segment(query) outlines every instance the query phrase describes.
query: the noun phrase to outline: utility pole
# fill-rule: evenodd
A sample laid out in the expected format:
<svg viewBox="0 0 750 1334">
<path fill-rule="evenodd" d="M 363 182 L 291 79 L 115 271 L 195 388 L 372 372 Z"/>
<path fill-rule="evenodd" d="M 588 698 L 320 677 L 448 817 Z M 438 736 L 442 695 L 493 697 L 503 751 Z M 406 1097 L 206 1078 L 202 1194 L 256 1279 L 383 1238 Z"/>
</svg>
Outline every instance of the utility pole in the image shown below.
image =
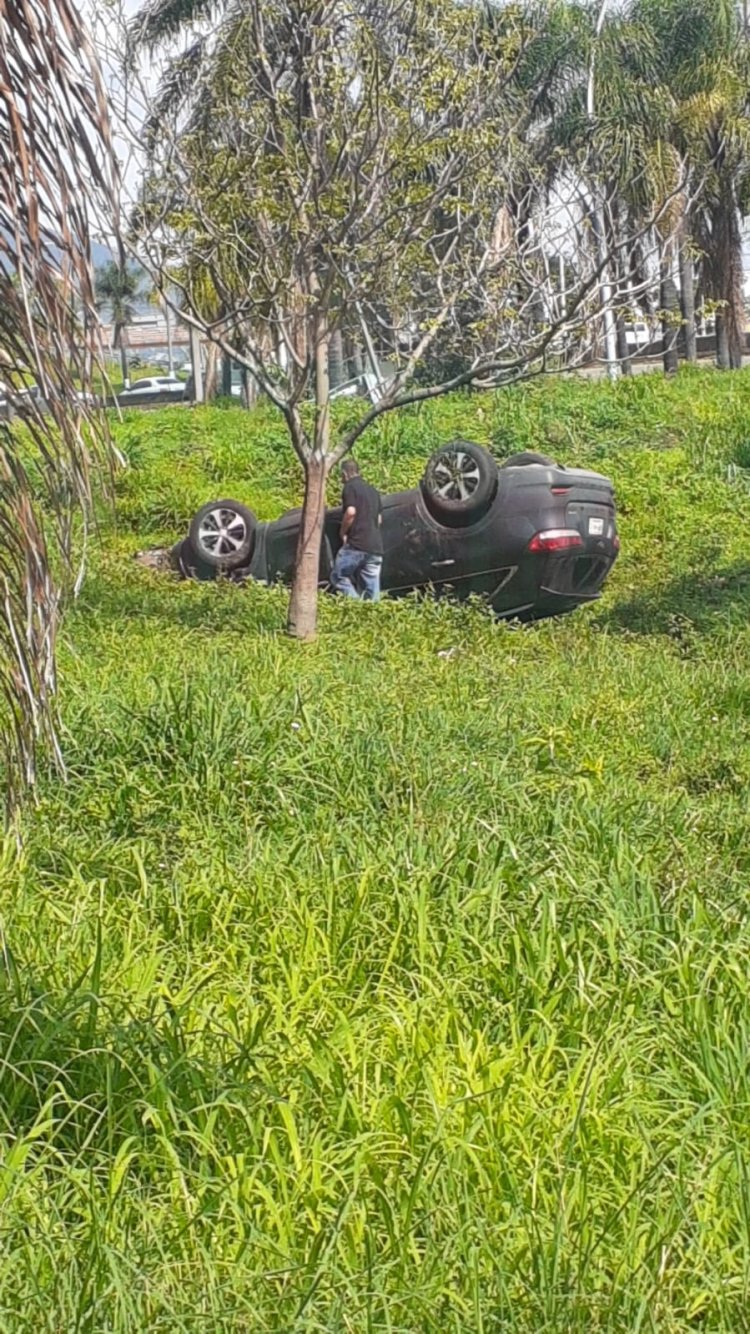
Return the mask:
<svg viewBox="0 0 750 1334">
<path fill-rule="evenodd" d="M 366 320 L 361 305 L 357 304 L 357 310 L 362 330 L 367 357 L 375 383 L 373 394 L 379 398 L 381 394 L 382 374 L 375 346 Z M 374 402 L 375 397 L 371 394 Z"/>
<path fill-rule="evenodd" d="M 607 254 L 606 224 L 603 194 L 599 181 L 593 179 L 593 214 L 597 259 L 601 269 L 600 282 L 600 292 L 604 329 L 607 370 L 610 380 L 618 380 L 621 374 L 621 368 L 617 355 L 616 323 L 612 306 L 612 291 Z M 609 0 L 601 0 L 589 65 L 587 93 L 587 117 L 593 133 L 595 117 L 595 68 L 597 44 L 606 18 Z"/>
</svg>

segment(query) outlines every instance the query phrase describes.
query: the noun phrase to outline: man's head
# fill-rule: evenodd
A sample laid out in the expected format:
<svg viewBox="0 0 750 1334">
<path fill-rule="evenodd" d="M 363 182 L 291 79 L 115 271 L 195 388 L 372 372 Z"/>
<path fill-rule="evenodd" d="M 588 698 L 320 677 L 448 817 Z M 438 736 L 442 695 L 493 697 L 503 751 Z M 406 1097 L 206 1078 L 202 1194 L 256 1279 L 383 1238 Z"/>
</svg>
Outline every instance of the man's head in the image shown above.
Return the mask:
<svg viewBox="0 0 750 1334">
<path fill-rule="evenodd" d="M 347 482 L 359 474 L 359 467 L 355 460 L 351 458 L 346 458 L 341 465 L 341 474 L 344 481 Z"/>
</svg>

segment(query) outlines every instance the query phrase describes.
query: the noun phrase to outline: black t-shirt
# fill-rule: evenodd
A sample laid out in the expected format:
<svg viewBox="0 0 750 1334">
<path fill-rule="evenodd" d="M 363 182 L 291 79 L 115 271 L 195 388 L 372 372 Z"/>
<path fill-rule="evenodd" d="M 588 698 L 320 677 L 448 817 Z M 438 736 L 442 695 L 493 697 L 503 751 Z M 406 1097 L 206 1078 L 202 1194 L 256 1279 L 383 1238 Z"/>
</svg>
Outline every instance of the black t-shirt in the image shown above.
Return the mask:
<svg viewBox="0 0 750 1334">
<path fill-rule="evenodd" d="M 342 495 L 342 502 L 344 510 L 351 507 L 355 508 L 356 514 L 348 535 L 349 545 L 355 549 L 374 555 L 383 555 L 382 531 L 379 522 L 381 510 L 381 501 L 379 493 L 360 476 L 355 476 L 344 484 Z"/>
</svg>

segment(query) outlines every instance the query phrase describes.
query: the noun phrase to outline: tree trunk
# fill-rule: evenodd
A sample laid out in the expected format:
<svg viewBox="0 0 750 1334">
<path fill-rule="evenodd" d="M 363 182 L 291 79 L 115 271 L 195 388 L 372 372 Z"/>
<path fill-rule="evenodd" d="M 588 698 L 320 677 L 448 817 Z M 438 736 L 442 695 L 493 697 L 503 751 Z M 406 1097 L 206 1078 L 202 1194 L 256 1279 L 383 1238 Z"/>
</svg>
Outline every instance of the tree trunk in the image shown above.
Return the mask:
<svg viewBox="0 0 750 1334">
<path fill-rule="evenodd" d="M 242 381 L 241 400 L 244 407 L 248 410 L 252 409 L 258 401 L 258 388 L 256 378 L 245 368 L 243 368 L 242 377 Z"/>
<path fill-rule="evenodd" d="M 716 278 L 716 298 L 723 303 L 717 312 L 716 322 L 717 336 L 717 363 L 721 369 L 738 369 L 742 366 L 745 338 L 745 314 L 744 310 L 742 240 L 734 183 L 731 174 L 725 171 L 721 178 L 720 197 L 712 212 L 713 259 Z"/>
<path fill-rule="evenodd" d="M 693 256 L 690 252 L 690 237 L 688 227 L 683 223 L 680 237 L 679 252 L 680 286 L 681 307 L 683 323 L 682 328 L 681 349 L 686 362 L 697 363 L 697 341 L 695 307 L 695 276 Z"/>
<path fill-rule="evenodd" d="M 726 309 L 730 365 L 730 369 L 742 369 L 745 340 L 745 312 L 744 308 L 742 238 L 738 210 L 732 188 L 731 197 L 727 204 L 729 234 Z"/>
<path fill-rule="evenodd" d="M 679 315 L 680 311 L 678 294 L 672 273 L 672 246 L 666 245 L 663 250 L 661 260 L 660 294 L 664 373 L 668 375 L 674 374 L 678 370 L 679 362 L 677 347 L 677 341 L 679 330 Z"/>
<path fill-rule="evenodd" d="M 601 270 L 600 283 L 600 297 L 603 326 L 605 356 L 607 367 L 608 378 L 613 381 L 617 380 L 621 373 L 621 366 L 617 354 L 617 339 L 615 315 L 612 306 L 612 293 L 610 267 L 607 257 L 607 245 L 605 224 L 601 204 L 597 201 L 592 212 L 592 218 L 597 249 L 597 259 Z"/>
<path fill-rule="evenodd" d="M 610 273 L 610 263 L 607 256 L 607 244 L 604 205 L 599 186 L 594 184 L 594 196 L 592 214 L 600 274 L 600 295 L 603 320 L 606 362 L 609 379 L 614 381 L 620 377 L 621 368 L 617 355 L 617 342 L 616 325 L 612 304 Z M 599 7 L 595 30 L 595 40 L 591 47 L 587 82 L 586 109 L 589 123 L 593 128 L 595 121 L 595 92 L 596 60 L 599 40 L 605 23 L 609 6 L 609 0 L 599 0 Z"/>
<path fill-rule="evenodd" d="M 171 377 L 174 373 L 174 363 L 173 344 L 171 314 L 171 310 L 168 301 L 164 301 L 164 308 L 166 328 L 168 359 L 168 372 Z"/>
<path fill-rule="evenodd" d="M 610 192 L 613 199 L 612 218 L 612 232 L 609 238 L 609 245 L 614 257 L 613 261 L 616 277 L 615 320 L 616 348 L 623 375 L 630 376 L 633 372 L 631 351 L 628 345 L 626 312 L 622 306 L 623 299 L 629 296 L 629 281 L 630 258 L 629 249 L 624 246 L 627 222 L 624 208 L 615 187 L 611 185 Z M 632 313 L 628 312 L 628 318 L 632 321 Z M 637 352 L 637 344 L 632 351 Z"/>
<path fill-rule="evenodd" d="M 346 378 L 344 366 L 343 338 L 340 330 L 336 330 L 331 333 L 329 362 L 330 376 L 330 385 L 333 390 L 344 383 Z"/>
<path fill-rule="evenodd" d="M 321 547 L 326 507 L 326 486 L 330 463 L 315 452 L 305 467 L 305 491 L 287 624 L 288 633 L 297 639 L 309 641 L 315 637 L 317 626 L 318 587 Z"/>
<path fill-rule="evenodd" d="M 203 371 L 201 359 L 201 349 L 199 335 L 192 323 L 189 327 L 191 360 L 192 368 L 193 400 L 196 404 L 205 402 Z"/>
<path fill-rule="evenodd" d="M 347 335 L 345 342 L 346 365 L 347 369 L 347 377 L 352 379 L 360 377 L 363 373 L 364 367 L 361 351 L 357 343 L 351 335 Z"/>
<path fill-rule="evenodd" d="M 622 374 L 625 376 L 631 376 L 633 372 L 630 350 L 627 340 L 627 333 L 625 316 L 619 311 L 616 318 L 617 354 L 621 364 Z"/>
<path fill-rule="evenodd" d="M 321 547 L 326 507 L 326 485 L 331 464 L 330 453 L 330 335 L 325 323 L 325 318 L 321 313 L 314 328 L 316 412 L 312 452 L 305 465 L 305 490 L 287 625 L 290 634 L 301 640 L 311 640 L 316 636 L 318 587 Z"/>
<path fill-rule="evenodd" d="M 232 391 L 232 360 L 227 354 L 222 354 L 221 363 L 221 392 L 223 397 L 231 397 Z"/>
<path fill-rule="evenodd" d="M 722 370 L 729 370 L 731 365 L 729 339 L 726 316 L 724 310 L 717 310 L 715 318 L 716 340 L 716 363 L 718 368 Z"/>
<path fill-rule="evenodd" d="M 116 340 L 119 345 L 121 372 L 124 388 L 128 389 L 130 385 L 128 355 L 123 326 L 119 328 L 116 332 Z"/>
<path fill-rule="evenodd" d="M 210 342 L 207 349 L 204 390 L 205 401 L 209 402 L 216 397 L 217 389 L 219 350 L 216 344 Z"/>
</svg>

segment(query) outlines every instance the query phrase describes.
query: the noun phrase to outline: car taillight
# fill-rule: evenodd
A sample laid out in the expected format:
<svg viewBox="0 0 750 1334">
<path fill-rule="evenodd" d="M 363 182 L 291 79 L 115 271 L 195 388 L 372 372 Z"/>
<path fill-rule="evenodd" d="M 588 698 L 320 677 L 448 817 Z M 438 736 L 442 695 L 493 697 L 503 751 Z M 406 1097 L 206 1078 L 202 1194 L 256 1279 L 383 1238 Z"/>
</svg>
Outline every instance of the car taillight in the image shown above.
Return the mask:
<svg viewBox="0 0 750 1334">
<path fill-rule="evenodd" d="M 536 533 L 528 545 L 528 550 L 532 552 L 551 552 L 582 547 L 584 543 L 580 533 L 574 529 L 551 529 Z"/>
</svg>

